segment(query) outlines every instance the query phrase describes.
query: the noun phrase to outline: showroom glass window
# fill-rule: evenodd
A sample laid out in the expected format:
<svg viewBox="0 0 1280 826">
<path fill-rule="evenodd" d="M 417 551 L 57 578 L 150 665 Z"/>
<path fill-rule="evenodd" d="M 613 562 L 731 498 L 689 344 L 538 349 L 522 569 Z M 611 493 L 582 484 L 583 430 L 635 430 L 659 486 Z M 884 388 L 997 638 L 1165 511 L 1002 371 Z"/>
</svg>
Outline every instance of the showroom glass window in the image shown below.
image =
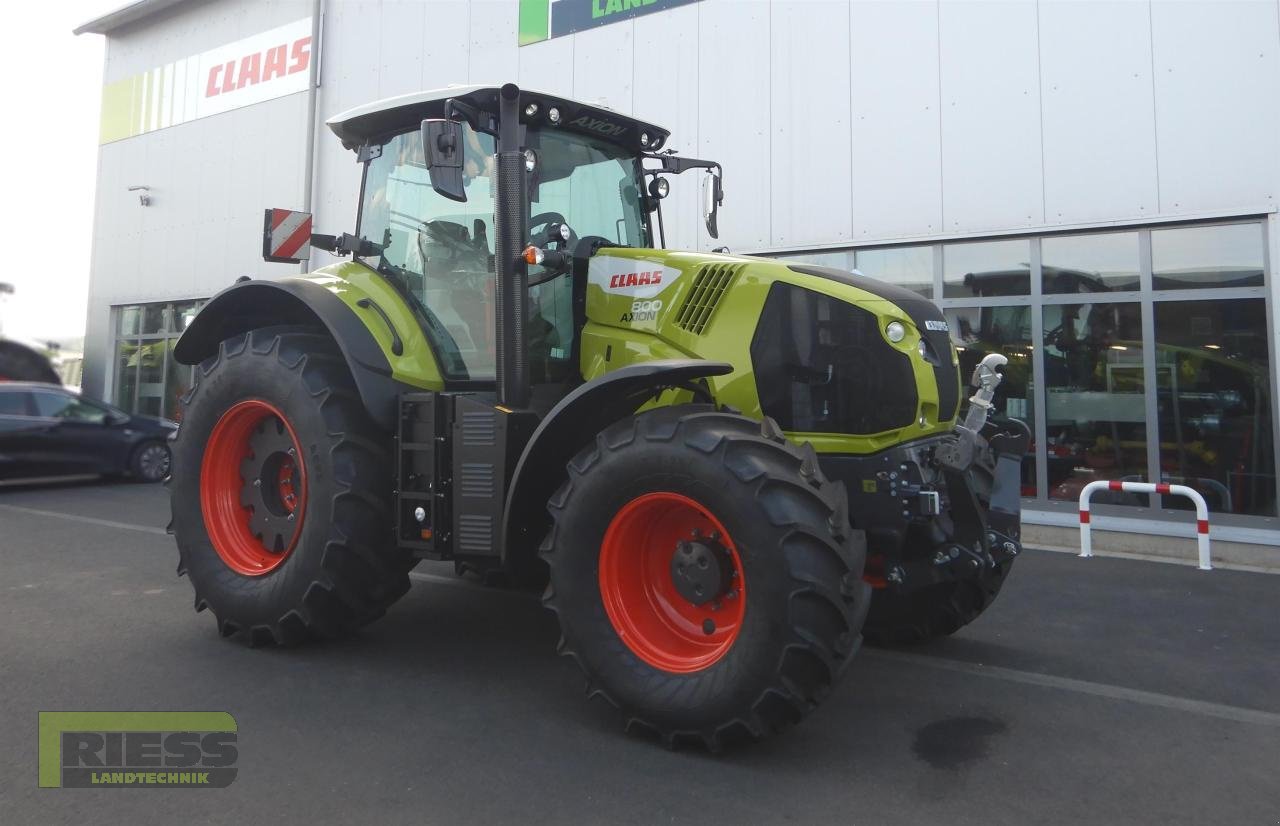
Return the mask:
<svg viewBox="0 0 1280 826">
<path fill-rule="evenodd" d="M 852 269 L 932 298 L 945 310 L 966 382 L 974 365 L 987 352 L 1002 352 L 1010 361 L 995 401 L 997 414 L 1024 419 L 1035 435 L 1032 453 L 1024 463 L 1023 494 L 1050 508 L 1068 508 L 1088 481 L 1122 479 L 1184 483 L 1201 491 L 1213 512 L 1248 516 L 1277 516 L 1273 368 L 1268 334 L 1274 309 L 1268 306 L 1265 223 L 1256 219 L 1197 224 L 783 255 L 788 260 Z M 1189 508 L 1185 499 L 1104 492 L 1093 497 L 1098 505 L 1122 505 L 1137 516 L 1165 519 L 1164 510 Z"/>
<path fill-rule="evenodd" d="M 1272 369 L 1268 315 L 1263 288 L 1266 282 L 1263 223 L 1250 222 L 1151 230 L 1151 248 L 1156 367 L 1156 403 L 1159 434 L 1158 461 L 1163 480 L 1195 487 L 1206 499 L 1212 512 L 1276 516 L 1276 491 Z M 1185 509 L 1187 502 L 1164 496 L 1164 508 Z"/>
<path fill-rule="evenodd" d="M 1004 377 L 997 389 L 993 401 L 992 421 L 1007 417 L 1023 420 L 1034 431 L 1032 319 L 1032 307 L 1027 304 L 1007 306 L 946 307 L 944 312 L 959 359 L 961 380 L 966 383 L 961 395 L 966 399 L 972 393 L 966 384 L 978 363 L 989 353 L 1000 353 L 1009 360 L 1001 371 Z M 1036 496 L 1036 461 L 1033 453 L 1023 459 L 1021 488 L 1023 496 Z M 959 418 L 963 418 L 968 401 L 962 401 Z"/>
<path fill-rule="evenodd" d="M 194 368 L 178 363 L 173 357 L 173 350 L 179 337 L 204 302 L 195 300 L 122 306 L 115 308 L 116 324 L 112 389 L 107 399 L 125 411 L 174 419 L 180 419 L 180 400 L 191 386 Z"/>
<path fill-rule="evenodd" d="M 980 298 L 984 297 L 1028 295 L 1030 291 L 1031 250 L 1029 238 L 983 242 L 971 242 L 948 244 L 943 246 L 943 298 Z"/>
</svg>

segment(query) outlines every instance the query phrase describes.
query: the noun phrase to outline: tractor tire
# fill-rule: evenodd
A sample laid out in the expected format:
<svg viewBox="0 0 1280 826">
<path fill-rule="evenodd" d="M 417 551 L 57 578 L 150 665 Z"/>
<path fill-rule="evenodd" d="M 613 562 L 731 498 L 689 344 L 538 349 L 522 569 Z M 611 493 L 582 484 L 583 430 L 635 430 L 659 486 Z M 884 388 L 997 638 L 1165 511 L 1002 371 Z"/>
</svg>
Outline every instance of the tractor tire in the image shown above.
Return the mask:
<svg viewBox="0 0 1280 826">
<path fill-rule="evenodd" d="M 985 570 L 977 578 L 933 585 L 903 594 L 897 594 L 885 589 L 878 589 L 873 593 L 870 609 L 863 631 L 867 643 L 880 647 L 917 644 L 937 637 L 951 635 L 973 621 L 989 607 L 999 593 L 1013 563 L 1009 561 Z"/>
<path fill-rule="evenodd" d="M 553 524 L 540 552 L 551 573 L 543 602 L 557 613 L 562 633 L 559 652 L 573 658 L 586 674 L 588 696 L 601 696 L 624 713 L 628 729 L 656 734 L 666 745 L 701 744 L 711 750 L 757 739 L 797 722 L 827 696 L 856 653 L 871 589 L 861 580 L 865 559 L 865 535 L 849 526 L 844 487 L 823 477 L 811 446 L 791 445 L 771 419 L 760 422 L 703 405 L 683 405 L 643 413 L 609 426 L 568 464 L 568 480 L 548 502 Z"/>
<path fill-rule="evenodd" d="M 331 638 L 344 635 L 378 617 L 408 589 L 411 559 L 393 546 L 390 438 L 368 418 L 343 359 L 329 337 L 297 328 L 258 329 L 224 341 L 217 354 L 198 366 L 195 385 L 184 398 L 185 414 L 172 448 L 171 525 L 179 550 L 179 575 L 188 575 L 195 590 L 195 610 L 212 609 L 222 636 L 239 635 L 251 644 L 295 644 L 314 637 Z"/>
<path fill-rule="evenodd" d="M 0 381 L 23 381 L 47 383 L 61 385 L 61 379 L 47 358 L 25 346 L 13 341 L 0 341 Z"/>
</svg>

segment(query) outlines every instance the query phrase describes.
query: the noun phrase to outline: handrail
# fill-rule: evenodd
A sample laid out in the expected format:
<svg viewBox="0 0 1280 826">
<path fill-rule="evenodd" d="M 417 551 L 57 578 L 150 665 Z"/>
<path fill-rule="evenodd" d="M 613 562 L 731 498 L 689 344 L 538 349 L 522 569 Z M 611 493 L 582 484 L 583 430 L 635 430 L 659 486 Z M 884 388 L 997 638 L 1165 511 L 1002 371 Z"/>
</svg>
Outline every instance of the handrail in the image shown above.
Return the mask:
<svg viewBox="0 0 1280 826">
<path fill-rule="evenodd" d="M 1079 518 L 1081 529 L 1081 558 L 1089 558 L 1093 556 L 1091 538 L 1090 499 L 1094 491 L 1105 490 L 1139 493 L 1187 496 L 1195 504 L 1197 519 L 1197 538 L 1200 570 L 1212 570 L 1210 551 L 1208 508 L 1203 496 L 1193 488 L 1177 484 L 1099 480 L 1089 483 L 1082 489 L 1079 499 Z"/>
</svg>

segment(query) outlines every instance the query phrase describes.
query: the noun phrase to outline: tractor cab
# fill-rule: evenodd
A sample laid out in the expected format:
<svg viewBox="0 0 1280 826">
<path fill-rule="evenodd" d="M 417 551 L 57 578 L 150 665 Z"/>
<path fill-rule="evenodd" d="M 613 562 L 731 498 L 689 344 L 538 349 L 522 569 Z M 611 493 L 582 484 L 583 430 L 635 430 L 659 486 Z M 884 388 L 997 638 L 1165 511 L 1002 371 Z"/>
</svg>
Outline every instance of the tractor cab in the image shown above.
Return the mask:
<svg viewBox="0 0 1280 826">
<path fill-rule="evenodd" d="M 368 104 L 334 116 L 327 123 L 344 145 L 357 153 L 363 172 L 357 229 L 348 253 L 394 283 L 420 310 L 446 380 L 481 384 L 497 379 L 500 330 L 508 323 L 498 317 L 500 220 L 506 220 L 523 249 L 520 277 L 528 286 L 512 298 L 526 298 L 528 383 L 533 387 L 562 384 L 575 376 L 576 338 L 583 319 L 575 320 L 573 256 L 584 258 L 601 248 L 651 248 L 662 244 L 660 201 L 670 186 L 658 174 L 702 167 L 710 172 L 708 226 L 714 233 L 720 165 L 658 153 L 669 139 L 667 130 L 600 107 L 528 90 L 513 91 L 509 101 L 498 86 L 469 86 L 415 93 Z M 519 153 L 522 179 L 504 189 L 499 179 L 499 152 Z"/>
</svg>

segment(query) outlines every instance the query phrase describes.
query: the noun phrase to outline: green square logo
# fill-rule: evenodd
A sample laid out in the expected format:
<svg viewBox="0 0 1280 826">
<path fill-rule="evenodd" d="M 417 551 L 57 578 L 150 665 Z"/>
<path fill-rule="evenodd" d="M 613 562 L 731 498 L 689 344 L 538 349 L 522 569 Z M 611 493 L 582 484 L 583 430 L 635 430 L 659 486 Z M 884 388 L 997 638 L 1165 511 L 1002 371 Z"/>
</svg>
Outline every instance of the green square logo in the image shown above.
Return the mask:
<svg viewBox="0 0 1280 826">
<path fill-rule="evenodd" d="M 219 788 L 228 786 L 236 778 L 238 755 L 238 731 L 235 719 L 228 712 L 124 712 L 82 711 L 74 712 L 39 712 L 39 786 L 45 788 L 118 788 L 125 787 L 164 788 L 168 787 Z"/>
</svg>

